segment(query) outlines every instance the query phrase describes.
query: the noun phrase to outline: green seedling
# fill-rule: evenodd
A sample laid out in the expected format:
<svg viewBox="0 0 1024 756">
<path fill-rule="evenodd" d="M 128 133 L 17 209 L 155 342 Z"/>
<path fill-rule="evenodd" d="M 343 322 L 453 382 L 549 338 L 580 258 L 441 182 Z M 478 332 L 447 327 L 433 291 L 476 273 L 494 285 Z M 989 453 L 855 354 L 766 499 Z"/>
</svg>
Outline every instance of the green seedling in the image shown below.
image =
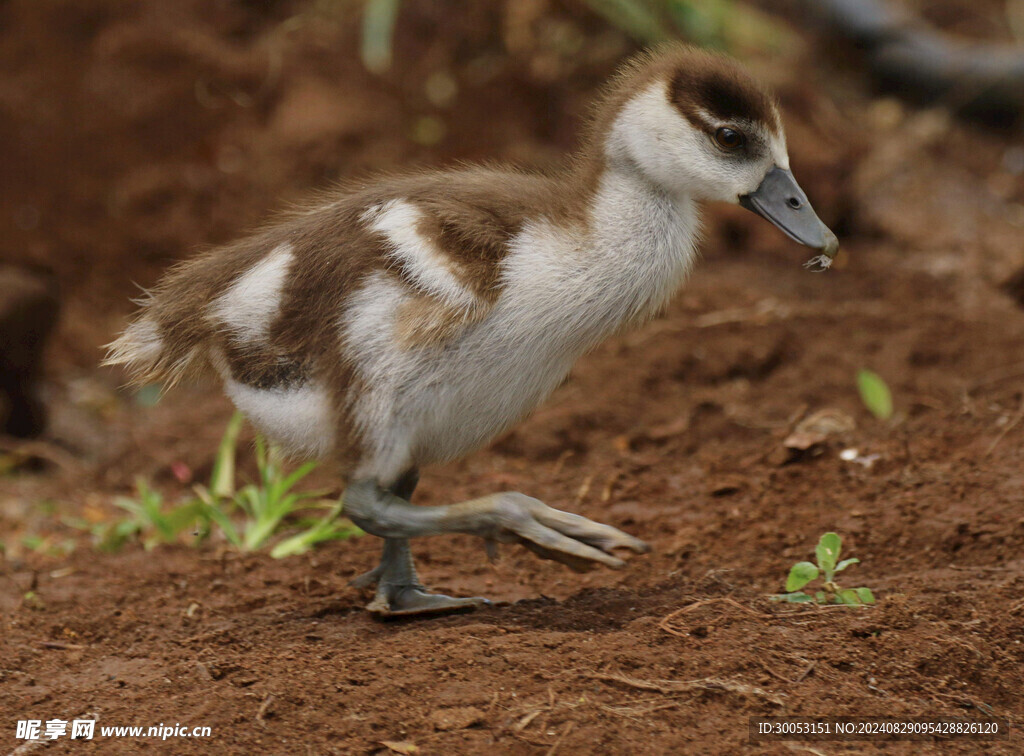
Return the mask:
<svg viewBox="0 0 1024 756">
<path fill-rule="evenodd" d="M 891 392 L 888 386 L 880 376 L 872 371 L 863 369 L 857 372 L 857 385 L 860 396 L 866 408 L 876 417 L 881 420 L 889 420 L 893 414 L 893 402 Z"/>
<path fill-rule="evenodd" d="M 303 553 L 325 541 L 350 538 L 363 532 L 342 516 L 341 502 L 323 502 L 319 492 L 301 492 L 294 489 L 316 466 L 310 462 L 289 473 L 284 470 L 279 452 L 258 437 L 255 442 L 258 481 L 236 488 L 236 464 L 237 446 L 243 423 L 243 416 L 237 412 L 229 422 L 219 445 L 208 485 L 198 484 L 192 487 L 195 495 L 174 506 L 165 503 L 162 495 L 141 478 L 136 480 L 136 497 L 118 497 L 113 503 L 128 513 L 129 517 L 93 524 L 81 519 L 65 519 L 67 525 L 91 532 L 99 550 L 116 552 L 131 540 L 140 539 L 147 550 L 159 545 L 180 542 L 183 532 L 190 532 L 199 543 L 208 536 L 214 523 L 236 549 L 249 552 L 263 549 L 283 531 L 299 529 L 276 544 L 270 554 L 277 558 Z M 328 510 L 323 517 L 300 517 L 301 512 L 312 509 Z"/>
<path fill-rule="evenodd" d="M 76 545 L 74 539 L 60 539 L 52 535 L 42 535 L 33 533 L 22 536 L 20 540 L 21 549 L 52 558 L 59 558 L 66 557 L 74 551 Z M 0 556 L 5 552 L 5 547 L 0 543 Z"/>
<path fill-rule="evenodd" d="M 816 564 L 806 561 L 795 564 L 790 570 L 785 586 L 787 593 L 771 595 L 773 601 L 793 603 L 835 604 L 856 606 L 876 603 L 871 590 L 865 587 L 850 589 L 841 588 L 836 582 L 835 575 L 852 565 L 859 563 L 859 559 L 852 558 L 839 561 L 841 550 L 841 537 L 832 531 L 821 536 L 816 548 Z M 803 590 L 820 576 L 823 580 L 822 587 L 811 594 Z"/>
<path fill-rule="evenodd" d="M 182 534 L 188 531 L 204 537 L 209 531 L 209 521 L 203 503 L 197 500 L 189 500 L 175 506 L 165 506 L 161 493 L 150 488 L 144 479 L 138 478 L 136 482 L 137 498 L 117 497 L 113 504 L 129 513 L 130 517 L 94 526 L 92 530 L 99 542 L 98 547 L 104 551 L 117 551 L 129 540 L 136 537 L 141 539 L 145 549 L 150 550 L 160 544 L 170 544 L 178 542 Z"/>
<path fill-rule="evenodd" d="M 272 548 L 271 556 L 278 558 L 304 553 L 322 542 L 361 535 L 362 531 L 341 516 L 342 506 L 340 502 L 322 502 L 322 492 L 296 492 L 294 487 L 315 468 L 315 463 L 306 463 L 290 474 L 285 474 L 280 453 L 261 438 L 256 438 L 256 458 L 259 481 L 235 490 L 235 459 L 237 443 L 243 420 L 239 412 L 230 421 L 219 447 L 209 487 L 199 485 L 194 489 L 204 508 L 204 516 L 217 524 L 234 547 L 243 551 L 258 551 L 283 530 L 298 526 L 299 532 L 287 537 Z M 300 511 L 308 508 L 328 510 L 326 516 L 300 518 L 293 525 L 292 521 Z M 238 523 L 229 515 L 239 511 L 244 515 Z"/>
<path fill-rule="evenodd" d="M 248 484 L 236 492 L 230 501 L 243 512 L 244 518 L 240 526 L 236 526 L 209 491 L 197 487 L 199 497 L 207 506 L 208 515 L 219 525 L 230 542 L 242 551 L 253 551 L 262 548 L 277 531 L 286 517 L 296 512 L 302 503 L 320 496 L 314 492 L 296 492 L 291 489 L 314 469 L 315 463 L 306 463 L 290 474 L 284 474 L 277 451 L 268 448 L 264 441 L 258 437 L 256 442 L 257 462 L 260 482 Z"/>
<path fill-rule="evenodd" d="M 128 513 L 127 517 L 92 524 L 83 518 L 64 518 L 64 523 L 71 527 L 89 532 L 92 536 L 97 549 L 106 552 L 117 552 L 128 542 L 135 539 L 141 540 L 145 549 L 150 550 L 159 544 L 170 544 L 179 542 L 183 533 L 188 532 L 202 540 L 209 534 L 210 522 L 204 503 L 196 499 L 189 499 L 177 505 L 166 505 L 160 492 L 152 489 L 144 479 L 140 477 L 136 479 L 136 497 L 115 497 L 113 504 Z"/>
<path fill-rule="evenodd" d="M 23 593 L 21 598 L 22 604 L 25 608 L 32 610 L 40 610 L 45 609 L 45 605 L 35 590 L 30 590 Z"/>
<path fill-rule="evenodd" d="M 116 497 L 113 504 L 129 513 L 129 517 L 106 522 L 90 523 L 80 518 L 65 519 L 66 524 L 91 533 L 98 549 L 107 552 L 117 552 L 132 539 L 141 539 L 145 549 L 149 550 L 160 544 L 177 543 L 184 532 L 188 531 L 200 541 L 208 537 L 211 522 L 217 519 L 209 504 L 215 497 L 229 497 L 234 494 L 235 452 L 243 419 L 240 413 L 236 413 L 229 422 L 220 443 L 211 475 L 209 487 L 200 487 L 207 492 L 215 492 L 216 496 L 190 498 L 175 506 L 165 506 L 162 494 L 154 489 L 142 477 L 136 478 L 136 498 Z"/>
</svg>

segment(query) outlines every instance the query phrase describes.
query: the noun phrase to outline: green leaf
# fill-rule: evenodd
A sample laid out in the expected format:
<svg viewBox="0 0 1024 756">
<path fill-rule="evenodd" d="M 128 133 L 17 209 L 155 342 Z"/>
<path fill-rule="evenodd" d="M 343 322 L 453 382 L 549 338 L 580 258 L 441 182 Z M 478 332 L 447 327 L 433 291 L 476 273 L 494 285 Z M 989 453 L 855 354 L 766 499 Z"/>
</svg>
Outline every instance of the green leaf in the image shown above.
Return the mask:
<svg viewBox="0 0 1024 756">
<path fill-rule="evenodd" d="M 305 553 L 312 548 L 312 544 L 323 539 L 318 539 L 312 529 L 297 534 L 283 540 L 273 547 L 270 553 L 272 558 L 279 559 Z"/>
<path fill-rule="evenodd" d="M 95 530 L 94 534 L 98 540 L 97 549 L 103 552 L 112 553 L 119 551 L 128 540 L 140 533 L 141 527 L 137 521 L 121 520 L 114 523 L 105 523 Z"/>
<path fill-rule="evenodd" d="M 813 598 L 809 595 L 801 591 L 787 594 L 784 594 L 783 599 L 789 603 L 809 603 L 813 602 Z"/>
<path fill-rule="evenodd" d="M 203 519 L 204 509 L 203 503 L 198 500 L 193 500 L 184 503 L 172 509 L 165 517 L 165 529 L 160 533 L 165 536 L 165 543 L 175 543 L 181 533 L 191 528 L 198 520 Z"/>
<path fill-rule="evenodd" d="M 586 0 L 592 11 L 602 16 L 612 24 L 641 43 L 648 44 L 665 39 L 668 35 L 659 13 L 655 12 L 650 4 L 637 0 Z"/>
<path fill-rule="evenodd" d="M 863 369 L 857 372 L 857 385 L 862 400 L 867 409 L 880 420 L 889 420 L 893 414 L 893 404 L 892 397 L 889 387 L 879 375 L 869 370 Z"/>
<path fill-rule="evenodd" d="M 836 598 L 836 603 L 850 605 L 861 605 L 861 600 L 857 592 L 851 589 L 845 589 L 838 592 Z"/>
<path fill-rule="evenodd" d="M 820 604 L 823 604 L 827 602 L 827 597 L 824 591 L 820 590 L 815 593 L 815 601 Z"/>
<path fill-rule="evenodd" d="M 774 594 L 769 596 L 770 600 L 774 602 L 799 603 L 804 603 L 813 602 L 812 597 L 801 591 L 784 594 Z"/>
<path fill-rule="evenodd" d="M 839 535 L 833 532 L 829 532 L 822 535 L 816 547 L 816 557 L 819 567 L 827 573 L 831 573 L 835 570 L 836 564 L 841 551 L 841 539 Z M 828 574 L 826 580 L 832 577 Z"/>
<path fill-rule="evenodd" d="M 271 550 L 271 557 L 280 558 L 305 553 L 320 543 L 332 540 L 343 540 L 361 535 L 363 531 L 354 525 L 346 521 L 338 522 L 330 522 L 325 520 L 306 530 L 282 541 Z"/>
<path fill-rule="evenodd" d="M 855 590 L 862 603 L 867 604 L 875 604 L 876 601 L 871 590 L 865 587 L 860 587 Z"/>
<path fill-rule="evenodd" d="M 785 587 L 787 591 L 797 591 L 818 577 L 819 573 L 818 567 L 809 562 L 805 561 L 796 564 L 792 567 L 787 578 Z"/>
<path fill-rule="evenodd" d="M 860 562 L 860 560 L 856 558 L 851 558 L 840 561 L 835 568 L 834 572 L 841 572 L 849 566 Z"/>
<path fill-rule="evenodd" d="M 196 485 L 194 489 L 204 506 L 203 515 L 218 525 L 224 533 L 229 542 L 236 548 L 240 548 L 242 544 L 241 538 L 236 527 L 212 498 L 208 491 L 204 487 Z"/>
</svg>

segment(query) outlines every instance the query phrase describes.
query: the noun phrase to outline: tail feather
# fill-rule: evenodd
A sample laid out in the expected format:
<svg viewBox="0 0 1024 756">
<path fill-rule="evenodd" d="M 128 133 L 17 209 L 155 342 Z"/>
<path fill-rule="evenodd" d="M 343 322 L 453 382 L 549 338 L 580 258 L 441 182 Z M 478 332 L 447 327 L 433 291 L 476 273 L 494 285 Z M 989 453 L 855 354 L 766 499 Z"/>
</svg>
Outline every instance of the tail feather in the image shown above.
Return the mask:
<svg viewBox="0 0 1024 756">
<path fill-rule="evenodd" d="M 118 338 L 106 346 L 106 355 L 101 364 L 107 366 L 122 365 L 128 373 L 130 386 L 157 382 L 163 383 L 165 388 L 169 388 L 191 373 L 196 372 L 200 350 L 197 344 L 185 349 L 167 343 L 157 323 L 151 318 L 143 315 L 128 326 Z"/>
<path fill-rule="evenodd" d="M 207 315 L 211 304 L 224 293 L 240 272 L 251 269 L 272 245 L 260 242 L 258 237 L 205 253 L 175 266 L 150 290 L 144 290 L 136 302 L 142 308 L 120 336 L 106 347 L 106 356 L 102 364 L 124 366 L 131 385 L 159 382 L 166 389 L 183 380 L 197 378 L 211 369 L 217 352 L 214 347 L 222 341 L 223 335 Z"/>
</svg>

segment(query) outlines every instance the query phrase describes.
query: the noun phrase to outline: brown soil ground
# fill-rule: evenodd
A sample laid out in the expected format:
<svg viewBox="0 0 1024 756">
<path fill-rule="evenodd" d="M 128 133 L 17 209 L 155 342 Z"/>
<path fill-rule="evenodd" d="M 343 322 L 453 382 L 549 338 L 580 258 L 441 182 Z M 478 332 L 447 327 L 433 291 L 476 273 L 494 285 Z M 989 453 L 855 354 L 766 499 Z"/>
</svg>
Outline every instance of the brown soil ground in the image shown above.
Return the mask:
<svg viewBox="0 0 1024 756">
<path fill-rule="evenodd" d="M 0 4 L 0 199 L 5 227 L 2 257 L 48 266 L 64 286 L 64 312 L 50 355 L 51 432 L 28 449 L 41 461 L 0 478 L 0 750 L 31 749 L 14 738 L 15 720 L 98 716 L 100 724 L 211 726 L 211 739 L 57 741 L 46 753 L 387 753 L 384 741 L 412 743 L 424 754 L 901 753 L 1024 753 L 1024 466 L 1023 290 L 1003 285 L 1024 264 L 1024 187 L 1021 136 L 955 120 L 943 109 L 916 110 L 870 92 L 852 66 L 857 57 L 786 25 L 742 55 L 781 91 L 795 172 L 847 250 L 843 266 L 822 276 L 801 270 L 804 251 L 743 210 L 712 209 L 703 262 L 664 318 L 600 347 L 535 416 L 487 450 L 424 476 L 417 500 L 434 505 L 512 488 L 635 533 L 655 548 L 623 569 L 578 575 L 514 548 L 491 566 L 478 542 L 462 536 L 422 540 L 414 548 L 430 587 L 461 595 L 488 595 L 500 605 L 470 614 L 417 621 L 375 622 L 347 581 L 374 564 L 378 545 L 369 537 L 329 544 L 303 557 L 239 555 L 220 542 L 98 554 L 64 517 L 113 518 L 112 500 L 143 474 L 172 499 L 186 490 L 170 471 L 178 461 L 204 477 L 230 409 L 212 386 L 182 388 L 150 408 L 117 389 L 122 376 L 97 369 L 98 347 L 122 326 L 134 280 L 148 286 L 172 260 L 239 233 L 285 199 L 367 169 L 491 156 L 542 165 L 570 147 L 590 92 L 635 45 L 580 3 L 471 3 L 457 15 L 425 2 L 403 2 L 393 69 L 377 78 L 358 63 L 355 3 L 11 0 Z M 1013 724 L 1008 742 L 748 744 L 749 716 L 1001 716 Z M 816 609 L 770 603 L 792 563 L 811 557 L 816 537 L 829 529 L 843 534 L 851 584 L 874 588 L 877 607 Z M 799 420 L 826 408 L 845 414 L 855 425 L 798 456 L 782 445 Z M 1002 39 L 997 3 L 946 2 L 932 16 L 970 31 Z M 853 376 L 867 366 L 889 381 L 898 411 L 889 423 L 873 419 L 858 399 Z M 449 102 L 434 78 L 440 70 L 459 85 Z M 870 466 L 838 456 L 853 447 Z M 333 484 L 325 469 L 313 484 Z"/>
</svg>

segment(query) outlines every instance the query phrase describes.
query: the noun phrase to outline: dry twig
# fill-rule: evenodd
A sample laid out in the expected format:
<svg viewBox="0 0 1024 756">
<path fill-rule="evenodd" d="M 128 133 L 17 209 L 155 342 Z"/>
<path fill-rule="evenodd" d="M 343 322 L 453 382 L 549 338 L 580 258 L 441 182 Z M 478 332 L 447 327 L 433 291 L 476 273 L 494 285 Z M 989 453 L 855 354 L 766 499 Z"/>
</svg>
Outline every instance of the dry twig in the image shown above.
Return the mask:
<svg viewBox="0 0 1024 756">
<path fill-rule="evenodd" d="M 984 456 L 988 456 L 993 452 L 996 447 L 1011 430 L 1018 425 L 1024 416 L 1024 395 L 1022 395 L 1018 411 L 1011 421 L 1007 423 L 996 437 L 991 443 L 987 449 Z"/>
<path fill-rule="evenodd" d="M 645 680 L 614 673 L 589 672 L 585 676 L 593 679 L 615 683 L 642 690 L 648 690 L 668 694 L 697 690 L 702 691 L 721 691 L 761 698 L 782 707 L 785 703 L 774 694 L 757 687 L 735 681 L 716 678 L 704 678 L 690 681 L 652 680 Z"/>
<path fill-rule="evenodd" d="M 260 705 L 255 716 L 255 720 L 259 723 L 261 727 L 265 727 L 265 722 L 264 718 L 268 711 L 274 699 L 274 695 L 268 693 Z"/>
<path fill-rule="evenodd" d="M 0 451 L 25 459 L 35 457 L 55 465 L 70 473 L 81 474 L 86 470 L 86 466 L 71 454 L 58 446 L 50 442 L 35 440 L 30 441 L 0 438 Z"/>
<path fill-rule="evenodd" d="M 690 612 L 700 607 L 716 603 L 727 603 L 748 613 L 756 617 L 770 619 L 775 615 L 764 614 L 748 608 L 728 597 L 699 600 L 674 611 L 662 618 L 659 622 L 659 628 L 673 635 L 680 637 L 687 637 L 688 633 L 681 631 L 671 626 L 673 620 L 682 615 Z"/>
<path fill-rule="evenodd" d="M 574 726 L 574 722 L 568 722 L 562 733 L 547 752 L 546 756 L 554 756 L 559 746 L 563 743 L 565 739 L 572 730 Z"/>
</svg>

